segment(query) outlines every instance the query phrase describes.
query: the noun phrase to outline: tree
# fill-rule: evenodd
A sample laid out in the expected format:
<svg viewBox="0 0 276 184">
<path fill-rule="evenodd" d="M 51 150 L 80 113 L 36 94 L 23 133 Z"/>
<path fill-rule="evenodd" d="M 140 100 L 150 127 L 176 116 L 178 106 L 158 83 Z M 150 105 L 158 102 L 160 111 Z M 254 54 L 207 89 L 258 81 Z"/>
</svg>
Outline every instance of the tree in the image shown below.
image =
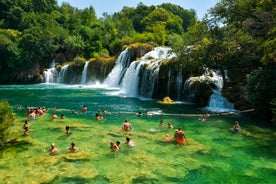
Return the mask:
<svg viewBox="0 0 276 184">
<path fill-rule="evenodd" d="M 154 10 L 147 16 L 145 17 L 141 20 L 141 23 L 145 25 L 146 29 L 146 31 L 152 31 L 153 28 L 152 27 L 156 25 L 164 25 L 167 32 L 170 33 L 175 33 L 180 34 L 184 31 L 182 27 L 182 20 L 179 16 L 175 15 L 169 11 L 168 11 L 163 8 L 158 8 Z"/>
<path fill-rule="evenodd" d="M 260 115 L 266 119 L 271 119 L 273 115 L 272 111 L 273 103 L 272 103 L 274 98 L 275 100 L 276 88 L 276 72 L 275 74 L 276 69 L 276 65 L 274 63 L 273 65 L 267 66 L 254 71 L 248 77 L 248 83 L 247 88 L 249 93 L 248 94 L 248 99 L 249 101 Z"/>
<path fill-rule="evenodd" d="M 189 27 L 195 23 L 196 19 L 196 14 L 194 10 L 193 9 L 189 10 L 184 9 L 181 7 L 180 6 L 169 3 L 164 3 L 159 6 L 158 7 L 166 9 L 168 11 L 169 11 L 175 15 L 176 15 L 182 19 L 182 27 L 185 32 L 187 31 Z"/>
<path fill-rule="evenodd" d="M 19 47 L 20 38 L 21 34 L 19 31 L 7 29 L 5 30 L 0 29 L 0 76 L 0 80 L 5 81 L 5 80 L 9 80 L 18 69 L 17 68 L 17 64 L 20 63 L 21 50 Z"/>
</svg>

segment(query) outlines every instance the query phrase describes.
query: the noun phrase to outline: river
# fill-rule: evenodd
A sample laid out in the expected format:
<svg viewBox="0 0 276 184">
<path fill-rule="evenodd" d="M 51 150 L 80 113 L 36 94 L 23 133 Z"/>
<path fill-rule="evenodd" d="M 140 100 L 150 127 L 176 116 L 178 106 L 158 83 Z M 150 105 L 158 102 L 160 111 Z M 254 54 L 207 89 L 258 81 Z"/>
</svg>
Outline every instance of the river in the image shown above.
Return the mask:
<svg viewBox="0 0 276 184">
<path fill-rule="evenodd" d="M 15 142 L 0 150 L 1 183 L 130 183 L 196 183 L 200 184 L 219 183 L 276 183 L 276 164 L 275 160 L 276 150 L 276 138 L 275 129 L 260 125 L 265 123 L 245 113 L 233 113 L 224 115 L 213 113 L 203 122 L 197 120 L 206 110 L 196 108 L 192 104 L 181 102 L 169 105 L 161 104 L 155 100 L 124 97 L 118 95 L 119 90 L 115 88 L 104 88 L 100 86 L 49 84 L 39 84 L 35 85 L 0 85 L 0 101 L 8 101 L 13 108 L 16 118 L 11 129 L 10 138 Z M 169 134 L 172 138 L 177 127 L 182 127 L 186 135 L 188 142 L 183 144 L 178 144 L 173 141 L 168 143 L 163 143 L 164 135 Z M 34 119 L 27 119 L 25 107 L 42 107 L 46 107 L 47 113 Z M 128 133 L 122 132 L 121 127 L 124 120 L 128 120 L 133 125 L 133 130 Z M 102 121 L 97 121 L 94 117 L 96 112 L 105 108 L 108 112 Z M 121 141 L 120 150 L 116 153 L 112 153 L 108 145 L 112 142 Z M 23 136 L 23 125 L 25 120 L 29 120 L 31 136 Z M 50 147 L 51 143 L 55 143 L 60 153 L 51 156 L 47 151 Z M 78 153 L 70 153 L 65 149 L 70 146 L 71 142 L 75 142 L 79 149 Z M 239 133 L 233 133 L 232 128 L 235 121 L 239 121 L 242 129 Z M 131 137 L 135 147 L 129 147 L 124 143 L 127 136 Z M 72 134 L 68 136 L 65 132 L 66 125 L 70 126 Z M 80 112 L 83 105 L 87 106 L 88 111 L 84 113 Z M 53 121 L 51 116 L 55 111 L 59 118 Z M 168 129 L 167 123 L 172 122 L 174 129 Z M 162 126 L 158 125 L 161 119 L 166 123 Z M 65 114 L 65 119 L 59 119 L 61 114 Z M 72 110 L 76 110 L 79 114 L 73 114 Z M 137 112 L 142 112 L 142 116 L 137 116 Z"/>
</svg>

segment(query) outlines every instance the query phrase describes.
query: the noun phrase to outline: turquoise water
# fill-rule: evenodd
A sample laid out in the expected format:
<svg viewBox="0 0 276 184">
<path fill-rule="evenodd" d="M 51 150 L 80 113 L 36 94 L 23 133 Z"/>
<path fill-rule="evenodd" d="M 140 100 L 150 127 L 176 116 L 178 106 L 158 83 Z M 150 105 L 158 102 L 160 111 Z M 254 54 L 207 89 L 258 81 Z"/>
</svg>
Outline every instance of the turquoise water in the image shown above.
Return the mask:
<svg viewBox="0 0 276 184">
<path fill-rule="evenodd" d="M 9 145 L 0 151 L 1 183 L 149 183 L 196 183 L 200 184 L 219 183 L 276 183 L 276 164 L 275 160 L 276 150 L 276 137 L 275 128 L 256 125 L 262 121 L 244 114 L 236 114 L 225 116 L 212 116 L 204 122 L 197 121 L 199 117 L 204 111 L 193 107 L 193 105 L 181 103 L 170 105 L 159 104 L 154 100 L 141 100 L 133 98 L 118 97 L 116 89 L 95 88 L 87 86 L 53 85 L 38 84 L 40 85 L 10 86 L 0 86 L 0 100 L 9 102 L 13 106 L 16 119 L 12 128 L 10 138 L 15 143 Z M 49 110 L 46 114 L 29 121 L 31 128 L 31 137 L 23 136 L 23 125 L 26 118 L 24 106 L 36 107 L 44 106 Z M 175 128 L 182 126 L 187 137 L 189 143 L 179 145 L 174 142 L 166 143 L 162 142 L 164 135 L 169 134 L 172 138 Z M 121 125 L 125 118 L 129 120 L 134 129 L 127 135 L 121 131 Z M 119 153 L 112 153 L 108 146 L 111 141 L 121 141 Z M 107 109 L 109 113 L 104 115 L 104 121 L 95 121 L 94 116 L 96 111 Z M 231 128 L 236 120 L 240 122 L 243 131 L 236 134 L 232 132 Z M 66 149 L 73 140 L 79 149 L 78 153 L 69 153 Z M 53 142 L 59 149 L 58 155 L 49 155 L 47 151 Z M 67 118 L 52 120 L 51 115 L 54 111 L 56 106 L 58 116 L 64 113 Z M 126 136 L 130 136 L 136 146 L 130 147 L 124 144 Z M 154 113 L 149 116 L 144 114 L 140 117 L 135 114 L 139 111 L 143 112 L 150 111 Z M 67 136 L 64 129 L 67 124 L 71 127 L 72 134 Z M 81 113 L 81 108 L 85 104 L 88 108 L 88 113 Z M 166 125 L 169 121 L 173 124 L 174 129 L 168 129 Z M 163 119 L 165 123 L 164 127 L 160 127 L 158 122 Z M 72 109 L 78 111 L 78 115 L 70 113 Z M 16 107 L 20 104 L 22 109 Z"/>
</svg>

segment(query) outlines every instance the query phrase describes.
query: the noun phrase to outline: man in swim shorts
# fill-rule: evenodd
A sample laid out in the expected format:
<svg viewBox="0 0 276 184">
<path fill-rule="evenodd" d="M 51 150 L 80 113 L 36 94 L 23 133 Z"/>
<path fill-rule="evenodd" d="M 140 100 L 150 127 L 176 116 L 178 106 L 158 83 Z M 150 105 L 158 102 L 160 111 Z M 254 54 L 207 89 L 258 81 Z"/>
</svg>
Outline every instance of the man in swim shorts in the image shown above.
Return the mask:
<svg viewBox="0 0 276 184">
<path fill-rule="evenodd" d="M 182 127 L 179 127 L 176 131 L 174 135 L 174 137 L 177 142 L 178 143 L 182 143 L 186 142 L 186 138 L 184 133 L 182 129 Z"/>
<path fill-rule="evenodd" d="M 122 125 L 122 130 L 125 131 L 131 131 L 132 129 L 132 125 L 127 121 L 129 120 L 125 120 Z"/>
</svg>

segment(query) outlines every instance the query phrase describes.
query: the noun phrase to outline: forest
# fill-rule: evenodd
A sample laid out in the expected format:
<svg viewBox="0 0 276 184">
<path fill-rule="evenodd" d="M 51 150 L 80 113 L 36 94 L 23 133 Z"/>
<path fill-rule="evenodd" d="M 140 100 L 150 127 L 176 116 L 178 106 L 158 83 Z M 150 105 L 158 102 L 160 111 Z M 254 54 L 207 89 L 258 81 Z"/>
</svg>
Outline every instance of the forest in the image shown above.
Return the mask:
<svg viewBox="0 0 276 184">
<path fill-rule="evenodd" d="M 0 84 L 25 84 L 41 82 L 40 74 L 48 67 L 52 60 L 56 59 L 60 62 L 78 62 L 80 58 L 84 61 L 93 58 L 105 58 L 116 57 L 126 47 L 133 44 L 157 46 L 170 46 L 177 55 L 176 67 L 182 66 L 187 76 L 202 74 L 202 68 L 208 68 L 221 71 L 225 82 L 223 93 L 229 100 L 235 102 L 237 109 L 254 108 L 260 116 L 274 122 L 276 121 L 276 70 L 276 2 L 272 0 L 222 0 L 215 5 L 202 20 L 198 20 L 196 13 L 193 9 L 188 10 L 170 3 L 166 3 L 156 6 L 147 6 L 141 3 L 134 7 L 125 7 L 120 11 L 111 15 L 104 13 L 99 19 L 92 6 L 84 9 L 78 9 L 65 2 L 60 7 L 56 0 L 0 0 Z M 226 72 L 231 81 L 226 80 Z"/>
</svg>

